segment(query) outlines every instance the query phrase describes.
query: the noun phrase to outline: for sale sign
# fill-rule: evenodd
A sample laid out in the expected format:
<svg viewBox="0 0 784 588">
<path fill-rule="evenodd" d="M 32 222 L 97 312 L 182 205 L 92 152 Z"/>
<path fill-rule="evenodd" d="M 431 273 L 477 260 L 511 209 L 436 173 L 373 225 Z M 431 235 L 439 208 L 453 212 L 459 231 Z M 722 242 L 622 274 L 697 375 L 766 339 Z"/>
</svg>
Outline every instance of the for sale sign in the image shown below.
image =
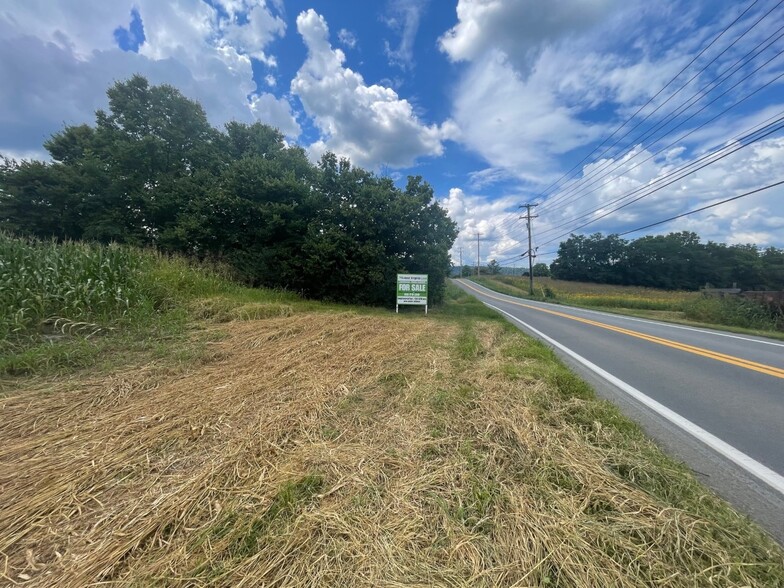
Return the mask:
<svg viewBox="0 0 784 588">
<path fill-rule="evenodd" d="M 423 305 L 427 306 L 428 300 L 428 275 L 424 274 L 397 274 L 397 305 Z"/>
</svg>

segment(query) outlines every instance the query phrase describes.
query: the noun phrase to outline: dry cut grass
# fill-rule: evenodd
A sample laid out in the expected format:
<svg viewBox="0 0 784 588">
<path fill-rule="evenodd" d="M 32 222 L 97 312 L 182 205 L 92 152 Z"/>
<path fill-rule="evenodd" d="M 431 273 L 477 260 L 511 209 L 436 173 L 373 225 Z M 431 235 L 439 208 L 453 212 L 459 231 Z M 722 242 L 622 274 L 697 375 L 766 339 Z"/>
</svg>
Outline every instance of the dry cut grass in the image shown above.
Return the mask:
<svg viewBox="0 0 784 588">
<path fill-rule="evenodd" d="M 721 523 L 665 498 L 667 491 L 693 482 L 666 460 L 628 425 L 585 395 L 568 393 L 575 384 L 539 345 L 493 321 L 473 324 L 418 318 L 298 313 L 209 327 L 228 330 L 208 358 L 185 373 L 170 373 L 158 366 L 75 382 L 38 382 L 0 401 L 0 584 L 61 587 L 110 586 L 559 586 L 563 587 L 722 586 L 775 586 L 784 580 L 781 550 L 729 510 Z M 716 504 L 716 499 L 702 490 L 695 504 Z M 644 490 L 658 479 L 661 493 Z"/>
</svg>

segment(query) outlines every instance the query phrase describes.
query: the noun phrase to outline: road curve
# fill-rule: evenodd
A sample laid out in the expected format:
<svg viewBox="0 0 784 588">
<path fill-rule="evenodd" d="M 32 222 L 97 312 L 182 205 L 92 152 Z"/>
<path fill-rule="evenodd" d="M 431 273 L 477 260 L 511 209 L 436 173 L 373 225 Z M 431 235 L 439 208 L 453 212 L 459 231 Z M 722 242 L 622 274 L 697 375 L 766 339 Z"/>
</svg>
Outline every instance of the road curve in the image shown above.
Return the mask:
<svg viewBox="0 0 784 588">
<path fill-rule="evenodd" d="M 513 324 L 550 344 L 564 360 L 594 386 L 599 394 L 615 402 L 626 414 L 640 423 L 667 451 L 685 462 L 704 482 L 767 529 L 779 542 L 784 543 L 784 342 L 763 338 L 697 328 L 522 299 L 495 292 L 468 280 L 454 280 L 457 285 L 504 315 Z"/>
</svg>

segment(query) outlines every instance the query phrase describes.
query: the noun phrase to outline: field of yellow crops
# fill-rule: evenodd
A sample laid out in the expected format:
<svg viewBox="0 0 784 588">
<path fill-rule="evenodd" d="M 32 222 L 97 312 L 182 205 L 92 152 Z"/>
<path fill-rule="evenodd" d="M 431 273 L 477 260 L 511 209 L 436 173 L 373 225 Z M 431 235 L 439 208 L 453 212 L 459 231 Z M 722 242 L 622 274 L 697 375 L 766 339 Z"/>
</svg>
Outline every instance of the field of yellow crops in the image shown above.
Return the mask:
<svg viewBox="0 0 784 588">
<path fill-rule="evenodd" d="M 683 311 L 684 303 L 699 297 L 699 293 L 682 291 L 669 291 L 650 288 L 558 280 L 547 277 L 536 277 L 534 281 L 534 294 L 542 298 L 549 298 L 576 305 L 678 312 Z M 528 278 L 513 276 L 493 276 L 482 278 L 480 282 L 494 287 L 503 286 L 508 287 L 507 294 L 528 294 Z"/>
</svg>

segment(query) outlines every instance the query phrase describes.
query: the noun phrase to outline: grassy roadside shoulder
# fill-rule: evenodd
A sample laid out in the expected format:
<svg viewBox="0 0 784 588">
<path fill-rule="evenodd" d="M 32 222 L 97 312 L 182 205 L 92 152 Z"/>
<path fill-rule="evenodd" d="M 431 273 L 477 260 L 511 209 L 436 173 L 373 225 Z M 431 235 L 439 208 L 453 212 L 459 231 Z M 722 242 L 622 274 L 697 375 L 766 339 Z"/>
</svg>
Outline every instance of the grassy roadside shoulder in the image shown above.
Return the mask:
<svg viewBox="0 0 784 588">
<path fill-rule="evenodd" d="M 697 293 L 674 292 L 629 288 L 630 291 L 638 290 L 646 293 L 626 295 L 622 292 L 627 287 L 605 286 L 613 293 L 605 294 L 588 292 L 582 293 L 563 293 L 547 285 L 537 284 L 534 297 L 529 296 L 527 282 L 522 282 L 520 278 L 508 279 L 508 276 L 496 277 L 469 277 L 469 279 L 499 293 L 530 299 L 636 317 L 708 329 L 716 329 L 731 332 L 784 340 L 784 332 L 775 328 L 775 321 L 769 317 L 754 302 L 711 299 L 703 298 Z M 591 284 L 600 290 L 602 285 Z M 535 277 L 535 283 L 544 281 Z M 754 328 L 738 325 L 754 325 Z M 683 311 L 688 307 L 688 313 Z"/>
<path fill-rule="evenodd" d="M 16 392 L 3 399 L 0 429 L 0 550 L 6 557 L 3 579 L 31 586 L 83 586 L 98 582 L 128 586 L 352 585 L 386 586 L 765 586 L 784 586 L 784 555 L 775 542 L 699 484 L 686 470 L 663 455 L 635 426 L 562 365 L 547 347 L 523 335 L 473 298 L 450 286 L 446 303 L 427 317 L 287 301 L 248 302 L 246 292 L 203 298 L 190 309 L 201 318 L 183 330 L 183 338 L 200 331 L 209 351 L 174 371 L 117 364 L 113 369 L 92 374 L 80 369 L 55 381 L 18 377 Z M 181 340 L 169 339 L 160 343 L 174 354 Z"/>
</svg>

